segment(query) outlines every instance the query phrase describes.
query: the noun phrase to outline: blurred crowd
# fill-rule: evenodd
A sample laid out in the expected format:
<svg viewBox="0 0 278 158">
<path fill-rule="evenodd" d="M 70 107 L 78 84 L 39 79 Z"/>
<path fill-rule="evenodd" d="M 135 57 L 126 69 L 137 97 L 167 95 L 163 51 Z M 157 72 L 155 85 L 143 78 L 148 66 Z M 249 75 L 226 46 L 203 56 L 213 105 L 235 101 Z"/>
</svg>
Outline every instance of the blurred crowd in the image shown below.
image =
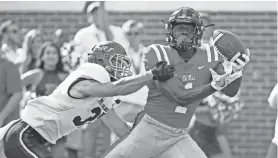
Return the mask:
<svg viewBox="0 0 278 158">
<path fill-rule="evenodd" d="M 54 32 L 51 40 L 45 40 L 43 30 L 34 29 L 28 30 L 24 28 L 20 28 L 20 25 L 11 19 L 4 21 L 0 24 L 1 41 L 0 62 L 0 128 L 15 119 L 19 118 L 21 110 L 28 100 L 41 96 L 48 95 L 65 79 L 69 73 L 79 65 L 86 61 L 87 55 L 95 44 L 99 42 L 109 40 L 118 42 L 123 46 L 132 62 L 131 70 L 134 75 L 144 71 L 143 60 L 146 47 L 142 44 L 141 40 L 144 29 L 144 24 L 138 21 L 131 19 L 119 26 L 110 25 L 108 15 L 103 2 L 95 2 L 90 4 L 86 5 L 86 15 L 89 25 L 76 32 L 75 36 L 71 37 L 60 28 Z M 202 102 L 202 107 L 197 110 L 195 119 L 191 126 L 190 134 L 207 155 L 211 157 L 217 157 L 214 155 L 225 154 L 221 157 L 231 158 L 231 153 L 227 136 L 227 123 L 215 123 L 211 115 L 214 105 L 221 100 L 221 104 L 228 104 L 237 105 L 236 112 L 243 106 L 240 102 L 239 95 L 232 99 L 226 98 L 219 94 L 215 94 Z M 87 157 L 96 158 L 100 157 L 117 138 L 110 130 L 100 118 L 97 122 L 90 124 L 66 137 L 59 140 L 51 149 L 54 158 L 69 157 Z M 141 111 L 144 107 L 138 104 L 132 107 L 122 106 L 118 110 L 121 116 L 126 122 L 133 123 L 137 113 Z M 208 42 L 214 27 L 207 29 L 204 35 L 203 42 Z M 206 14 L 202 14 L 204 22 L 209 24 L 209 18 Z"/>
</svg>

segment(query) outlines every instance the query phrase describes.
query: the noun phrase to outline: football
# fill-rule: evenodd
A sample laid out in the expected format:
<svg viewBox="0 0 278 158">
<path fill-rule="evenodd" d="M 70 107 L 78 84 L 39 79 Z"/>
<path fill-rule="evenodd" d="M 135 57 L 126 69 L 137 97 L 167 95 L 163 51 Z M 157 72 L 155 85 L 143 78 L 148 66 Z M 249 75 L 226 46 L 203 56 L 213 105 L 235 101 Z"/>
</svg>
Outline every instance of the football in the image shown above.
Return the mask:
<svg viewBox="0 0 278 158">
<path fill-rule="evenodd" d="M 231 32 L 224 30 L 215 30 L 213 33 L 213 38 L 212 36 L 214 50 L 217 51 L 218 54 L 225 59 L 232 62 L 236 62 L 235 60 L 238 58 L 244 61 L 244 59 L 241 55 L 245 54 L 245 47 L 243 43 L 238 36 Z"/>
</svg>

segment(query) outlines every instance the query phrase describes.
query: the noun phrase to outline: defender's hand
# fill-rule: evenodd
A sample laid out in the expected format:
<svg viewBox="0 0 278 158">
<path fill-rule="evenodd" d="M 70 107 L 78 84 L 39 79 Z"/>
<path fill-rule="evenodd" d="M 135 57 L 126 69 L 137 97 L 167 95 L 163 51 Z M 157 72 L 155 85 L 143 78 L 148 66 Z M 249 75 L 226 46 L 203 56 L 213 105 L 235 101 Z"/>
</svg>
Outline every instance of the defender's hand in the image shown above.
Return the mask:
<svg viewBox="0 0 278 158">
<path fill-rule="evenodd" d="M 168 63 L 164 61 L 160 61 L 156 63 L 155 68 L 154 68 L 151 70 L 153 74 L 154 78 L 152 79 L 160 81 L 165 81 L 173 77 L 174 77 L 174 70 L 173 66 L 169 65 L 166 64 Z"/>
<path fill-rule="evenodd" d="M 245 52 L 246 53 L 241 56 L 243 57 L 245 61 L 242 61 L 242 60 L 238 58 L 234 61 L 238 61 L 236 62 L 232 62 L 233 70 L 235 72 L 243 70 L 244 67 L 249 63 L 250 59 L 250 53 L 249 49 L 246 49 Z"/>
</svg>

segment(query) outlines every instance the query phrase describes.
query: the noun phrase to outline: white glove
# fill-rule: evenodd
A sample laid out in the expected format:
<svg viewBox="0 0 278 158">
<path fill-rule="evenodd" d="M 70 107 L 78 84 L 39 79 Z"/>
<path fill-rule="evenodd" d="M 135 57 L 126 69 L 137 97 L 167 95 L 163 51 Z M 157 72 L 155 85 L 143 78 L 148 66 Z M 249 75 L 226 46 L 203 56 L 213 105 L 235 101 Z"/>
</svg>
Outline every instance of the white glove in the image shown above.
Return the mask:
<svg viewBox="0 0 278 158">
<path fill-rule="evenodd" d="M 243 68 L 249 63 L 250 59 L 250 53 L 249 49 L 246 49 L 245 52 L 247 54 L 243 54 L 242 56 L 245 60 L 246 61 L 242 61 L 242 60 L 238 58 L 233 61 L 231 61 L 229 62 L 224 60 L 223 64 L 225 72 L 227 72 L 223 75 L 219 75 L 212 69 L 210 69 L 210 71 L 212 75 L 213 81 L 211 82 L 211 86 L 215 89 L 219 91 L 226 87 L 229 84 L 235 80 L 239 78 L 243 75 L 242 72 Z M 237 61 L 237 63 L 233 62 L 236 61 Z"/>
<path fill-rule="evenodd" d="M 224 88 L 229 84 L 235 80 L 241 77 L 242 75 L 242 71 L 238 71 L 232 74 L 230 73 L 232 72 L 226 72 L 226 73 L 222 75 L 216 74 L 218 73 L 214 71 L 214 70 L 210 68 L 210 71 L 212 75 L 212 79 L 213 79 L 211 83 L 211 86 L 218 91 L 222 90 Z"/>
<path fill-rule="evenodd" d="M 243 61 L 240 59 L 238 58 L 234 60 L 238 62 L 236 63 L 233 61 L 231 61 L 233 68 L 233 72 L 242 71 L 245 66 L 249 63 L 250 59 L 250 53 L 249 49 L 246 49 L 245 52 L 246 53 L 241 56 L 243 57 L 245 61 Z"/>
</svg>

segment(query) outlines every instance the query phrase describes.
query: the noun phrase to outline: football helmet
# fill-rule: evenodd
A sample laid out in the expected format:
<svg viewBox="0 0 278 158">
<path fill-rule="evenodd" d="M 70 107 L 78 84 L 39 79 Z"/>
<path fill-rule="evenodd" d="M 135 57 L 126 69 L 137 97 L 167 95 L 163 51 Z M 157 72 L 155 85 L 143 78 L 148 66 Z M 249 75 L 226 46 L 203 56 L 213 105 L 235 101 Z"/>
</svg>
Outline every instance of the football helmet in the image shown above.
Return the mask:
<svg viewBox="0 0 278 158">
<path fill-rule="evenodd" d="M 194 9 L 187 7 L 182 7 L 173 12 L 169 19 L 167 23 L 165 23 L 165 28 L 167 32 L 166 35 L 166 41 L 168 44 L 176 49 L 181 50 L 186 50 L 192 47 L 200 47 L 202 35 L 205 29 L 202 19 L 198 12 L 197 13 Z M 188 30 L 184 30 L 184 32 L 177 34 L 175 30 L 174 32 L 174 27 L 178 25 L 189 25 L 193 27 L 193 29 Z"/>
<path fill-rule="evenodd" d="M 88 53 L 88 62 L 90 62 L 98 64 L 104 67 L 109 74 L 112 82 L 113 81 L 120 79 L 124 77 L 130 76 L 133 74 L 130 72 L 130 68 L 131 64 L 129 59 L 126 55 L 126 52 L 124 48 L 119 44 L 115 42 L 111 41 L 105 41 L 97 44 L 92 48 L 92 52 Z"/>
</svg>

